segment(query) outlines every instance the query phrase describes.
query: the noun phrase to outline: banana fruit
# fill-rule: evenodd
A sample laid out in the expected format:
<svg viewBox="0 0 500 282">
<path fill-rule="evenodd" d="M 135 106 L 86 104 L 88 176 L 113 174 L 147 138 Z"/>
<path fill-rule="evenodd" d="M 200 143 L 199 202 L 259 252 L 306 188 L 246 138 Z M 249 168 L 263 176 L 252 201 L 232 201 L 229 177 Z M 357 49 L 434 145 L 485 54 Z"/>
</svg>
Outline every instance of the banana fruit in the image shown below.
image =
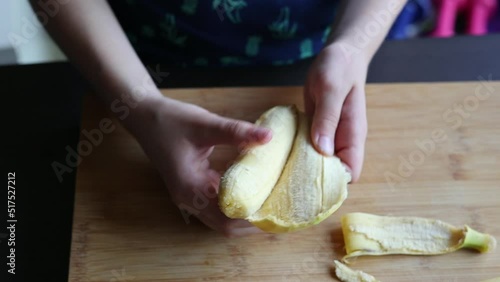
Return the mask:
<svg viewBox="0 0 500 282">
<path fill-rule="evenodd" d="M 466 225 L 460 228 L 454 226 L 439 220 L 415 217 L 403 217 L 381 216 L 364 213 L 350 213 L 342 216 L 342 228 L 347 254 L 343 259 L 347 263 L 349 258 L 366 255 L 381 255 L 396 254 L 419 255 L 435 255 L 449 253 L 462 248 L 469 248 L 484 252 L 492 251 L 496 246 L 496 239 L 490 235 L 478 232 Z"/>
<path fill-rule="evenodd" d="M 222 212 L 231 218 L 242 218 L 247 220 L 264 231 L 276 233 L 289 232 L 309 227 L 318 223 L 325 219 L 338 209 L 347 196 L 347 183 L 351 180 L 350 175 L 337 157 L 326 157 L 316 152 L 310 141 L 310 122 L 306 115 L 291 107 L 275 107 L 264 114 L 259 120 L 261 125 L 266 124 L 273 130 L 273 140 L 265 145 L 251 148 L 241 156 L 235 164 L 224 174 L 219 190 L 219 201 Z M 280 145 L 264 147 L 274 141 Z M 294 135 L 290 139 L 290 131 Z M 277 114 L 270 115 L 270 111 Z M 278 134 L 285 131 L 287 134 Z M 291 122 L 291 116 L 295 117 Z"/>
<path fill-rule="evenodd" d="M 347 184 L 350 180 L 350 176 L 346 172 L 339 159 L 335 157 L 325 157 L 316 152 L 310 141 L 309 120 L 304 113 L 300 113 L 297 133 L 291 153 L 278 182 L 261 208 L 253 215 L 248 218 L 251 223 L 268 232 L 279 233 L 302 229 L 318 223 L 325 219 L 338 209 L 347 196 Z"/>
<path fill-rule="evenodd" d="M 278 106 L 266 111 L 254 124 L 271 129 L 273 133 L 273 139 L 264 145 L 247 148 L 239 157 L 233 165 L 229 168 L 221 179 L 219 193 L 219 204 L 222 211 L 230 218 L 246 218 L 255 213 L 262 205 L 276 184 L 283 169 L 290 153 L 296 133 L 297 119 L 297 111 L 296 107 Z"/>
</svg>

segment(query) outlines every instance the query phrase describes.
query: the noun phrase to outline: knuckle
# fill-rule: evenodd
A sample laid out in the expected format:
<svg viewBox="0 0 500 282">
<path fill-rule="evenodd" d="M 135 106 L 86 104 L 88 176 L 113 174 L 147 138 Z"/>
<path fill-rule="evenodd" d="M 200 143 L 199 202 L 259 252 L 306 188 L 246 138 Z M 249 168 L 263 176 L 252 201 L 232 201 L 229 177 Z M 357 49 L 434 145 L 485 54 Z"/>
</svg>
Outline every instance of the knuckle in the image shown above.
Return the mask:
<svg viewBox="0 0 500 282">
<path fill-rule="evenodd" d="M 338 87 L 337 85 L 338 85 L 333 77 L 331 77 L 329 73 L 325 71 L 322 71 L 317 74 L 315 83 L 323 92 L 327 93 L 331 93 L 336 91 Z"/>
<path fill-rule="evenodd" d="M 230 133 L 234 135 L 238 135 L 242 134 L 244 130 L 242 122 L 233 120 L 226 122 L 223 126 L 223 130 Z"/>
<path fill-rule="evenodd" d="M 320 119 L 318 125 L 319 128 L 324 130 L 329 129 L 336 128 L 338 124 L 339 120 L 339 117 L 332 112 L 328 112 L 319 117 Z"/>
</svg>

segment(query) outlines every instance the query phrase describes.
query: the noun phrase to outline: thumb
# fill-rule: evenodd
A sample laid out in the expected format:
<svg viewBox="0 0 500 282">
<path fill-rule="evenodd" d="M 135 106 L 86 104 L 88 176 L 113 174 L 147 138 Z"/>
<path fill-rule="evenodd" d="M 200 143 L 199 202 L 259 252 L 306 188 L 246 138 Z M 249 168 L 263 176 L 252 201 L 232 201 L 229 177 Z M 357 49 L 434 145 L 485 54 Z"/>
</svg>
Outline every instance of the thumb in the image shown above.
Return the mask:
<svg viewBox="0 0 500 282">
<path fill-rule="evenodd" d="M 258 144 L 263 144 L 269 142 L 272 137 L 272 133 L 270 129 L 257 126 L 249 122 L 217 116 L 210 121 L 205 133 L 205 142 L 206 142 L 212 145 L 225 144 L 236 145 L 257 143 Z"/>
<path fill-rule="evenodd" d="M 335 95 L 331 93 L 320 95 L 315 104 L 315 108 L 311 130 L 311 137 L 316 148 L 319 152 L 325 155 L 330 156 L 334 154 L 334 145 L 335 135 L 338 125 L 343 102 L 338 95 Z"/>
</svg>

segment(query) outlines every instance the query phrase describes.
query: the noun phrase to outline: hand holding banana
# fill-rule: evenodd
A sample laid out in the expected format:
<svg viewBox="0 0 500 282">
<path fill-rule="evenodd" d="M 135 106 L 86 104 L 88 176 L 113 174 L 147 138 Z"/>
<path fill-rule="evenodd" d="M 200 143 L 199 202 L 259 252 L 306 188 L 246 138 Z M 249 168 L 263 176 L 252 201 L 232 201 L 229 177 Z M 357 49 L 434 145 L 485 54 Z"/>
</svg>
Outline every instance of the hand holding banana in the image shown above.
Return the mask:
<svg viewBox="0 0 500 282">
<path fill-rule="evenodd" d="M 182 214 L 187 223 L 192 220 L 192 216 L 196 217 L 206 225 L 228 236 L 242 236 L 260 231 L 245 220 L 232 220 L 223 215 L 218 206 L 217 194 L 220 178 L 220 174 L 211 168 L 208 159 L 215 145 L 226 144 L 238 146 L 243 143 L 248 144 L 264 144 L 271 140 L 272 134 L 269 129 L 259 127 L 251 123 L 227 118 L 211 113 L 197 106 L 162 97 L 149 98 L 141 103 L 134 113 L 135 117 L 126 120 L 134 124 L 127 124 L 128 128 L 137 139 L 158 170 L 167 188 L 173 202 L 182 210 Z"/>
<path fill-rule="evenodd" d="M 347 166 L 351 173 L 352 181 L 358 181 L 362 169 L 367 128 L 365 97 L 365 83 L 368 64 L 368 60 L 361 54 L 350 57 L 342 45 L 334 43 L 323 49 L 311 67 L 304 89 L 304 97 L 306 113 L 313 117 L 311 132 L 311 139 L 317 150 L 325 155 L 331 156 L 335 153 Z"/>
</svg>

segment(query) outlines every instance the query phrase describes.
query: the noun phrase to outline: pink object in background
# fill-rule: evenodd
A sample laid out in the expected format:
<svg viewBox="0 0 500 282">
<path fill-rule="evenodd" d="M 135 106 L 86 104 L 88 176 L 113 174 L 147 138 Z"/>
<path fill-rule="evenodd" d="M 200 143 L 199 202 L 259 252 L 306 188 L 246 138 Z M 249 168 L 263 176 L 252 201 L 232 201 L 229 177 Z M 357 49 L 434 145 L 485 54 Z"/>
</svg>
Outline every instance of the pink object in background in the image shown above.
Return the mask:
<svg viewBox="0 0 500 282">
<path fill-rule="evenodd" d="M 488 20 L 493 16 L 497 8 L 497 0 L 434 0 L 437 12 L 436 21 L 436 27 L 431 35 L 434 37 L 449 37 L 455 35 L 455 30 L 454 30 L 457 14 L 461 13 L 465 13 L 465 17 L 467 21 L 466 29 L 466 33 L 472 35 L 482 35 L 487 33 Z"/>
</svg>

